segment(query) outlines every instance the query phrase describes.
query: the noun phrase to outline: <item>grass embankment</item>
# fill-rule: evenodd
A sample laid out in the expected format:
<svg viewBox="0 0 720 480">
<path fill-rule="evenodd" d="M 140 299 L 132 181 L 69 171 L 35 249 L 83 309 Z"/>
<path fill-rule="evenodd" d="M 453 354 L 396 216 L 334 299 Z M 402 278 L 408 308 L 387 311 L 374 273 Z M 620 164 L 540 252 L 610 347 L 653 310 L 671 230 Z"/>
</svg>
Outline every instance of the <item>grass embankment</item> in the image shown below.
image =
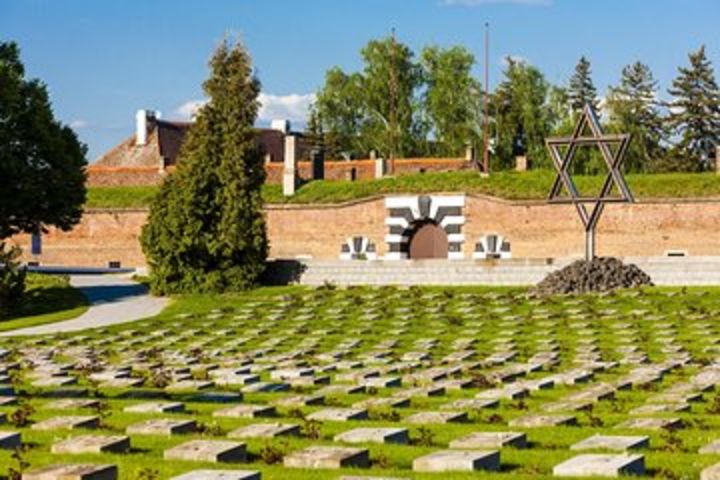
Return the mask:
<svg viewBox="0 0 720 480">
<path fill-rule="evenodd" d="M 0 331 L 5 331 L 34 326 L 75 318 L 87 310 L 87 300 L 80 290 L 70 286 L 68 276 L 29 273 L 27 277 L 25 294 L 19 303 L 4 317 L 0 317 Z"/>
<path fill-rule="evenodd" d="M 164 479 L 202 468 L 260 470 L 264 478 L 331 480 L 347 474 L 432 480 L 439 475 L 411 472 L 412 459 L 447 447 L 450 441 L 478 431 L 520 431 L 528 433 L 528 449 L 502 448 L 500 473 L 446 472 L 442 478 L 551 479 L 553 466 L 578 454 L 569 446 L 595 434 L 649 435 L 650 447 L 639 451 L 645 458 L 649 478 L 698 478 L 700 470 L 720 460 L 718 455 L 698 454 L 698 449 L 716 439 L 720 424 L 720 395 L 709 390 L 689 405 L 688 411 L 650 415 L 681 418 L 685 427 L 675 432 L 614 428 L 634 415 L 631 411 L 688 380 L 718 354 L 719 331 L 714 319 L 720 307 L 719 289 L 647 289 L 643 291 L 526 301 L 522 289 L 468 288 L 359 288 L 334 290 L 284 287 L 261 289 L 247 294 L 182 296 L 157 317 L 107 329 L 49 336 L 41 348 L 55 351 L 54 362 L 74 364 L 81 345 L 96 353 L 97 368 L 133 367 L 133 376 L 146 383 L 134 388 L 105 388 L 87 379 L 93 368 L 66 372 L 79 379 L 78 385 L 62 388 L 69 397 L 76 389 L 81 397 L 101 401 L 95 409 L 61 410 L 51 404 L 57 399 L 57 388 L 31 386 L 34 381 L 27 369 L 16 376 L 30 424 L 6 428 L 20 432 L 27 449 L 20 455 L 33 468 L 60 463 L 117 464 L 121 478 Z M 195 379 L 203 379 L 218 365 L 242 367 L 248 361 L 264 382 L 270 382 L 273 366 L 292 366 L 291 357 L 299 365 L 315 366 L 315 376 L 331 376 L 332 384 L 349 385 L 356 382 L 337 377 L 367 367 L 395 377 L 458 366 L 457 377 L 475 382 L 467 389 L 450 389 L 438 396 L 414 395 L 409 406 L 401 408 L 371 408 L 369 420 L 306 422 L 306 415 L 329 406 L 349 408 L 358 401 L 395 395 L 412 384 L 406 377 L 402 387 L 371 389 L 363 393 L 325 395 L 325 406 L 277 406 L 278 416 L 272 419 L 215 417 L 213 413 L 229 405 L 195 399 L 196 392 L 171 393 L 163 388 L 169 378 L 158 373 L 162 367 L 169 374 L 190 366 Z M 417 425 L 405 420 L 420 411 L 439 411 L 451 401 L 473 398 L 479 391 L 489 389 L 486 378 L 512 365 L 520 365 L 556 351 L 558 362 L 527 374 L 526 379 L 536 379 L 575 369 L 594 358 L 618 363 L 597 371 L 589 382 L 534 391 L 523 400 L 502 400 L 496 408 L 462 408 L 470 414 L 467 423 Z M 132 451 L 125 454 L 51 454 L 51 444 L 79 432 L 33 430 L 31 424 L 58 415 L 102 415 L 102 424 L 95 434 L 122 435 L 128 425 L 154 418 L 195 419 L 202 427 L 201 432 L 172 436 L 131 434 Z M 369 449 L 372 467 L 362 472 L 355 469 L 309 471 L 282 467 L 282 457 L 312 445 L 350 445 L 332 441 L 335 434 L 361 427 L 407 427 L 412 441 L 410 445 L 354 444 Z M 532 413 L 543 413 L 548 405 L 600 383 L 612 384 L 639 367 L 646 368 L 683 355 L 688 352 L 693 361 L 663 374 L 661 379 L 639 382 L 628 390 L 616 390 L 614 398 L 598 401 L 587 412 L 560 407 L 560 412 L 576 416 L 579 425 L 535 428 L 507 426 L 510 420 Z M 246 440 L 250 462 L 232 465 L 162 460 L 164 450 L 196 438 L 226 440 L 229 432 L 245 425 L 270 422 L 291 423 L 304 427 L 298 437 Z M 125 412 L 123 408 L 153 399 L 185 402 L 186 412 L 147 414 Z M 265 405 L 322 389 L 323 384 L 274 393 L 245 393 L 242 403 Z M 11 349 L 10 363 L 37 348 L 36 340 L 0 339 L 0 347 Z M 18 464 L 9 450 L 0 450 L 0 477 Z M 481 362 L 499 351 L 516 353 L 504 366 Z M 454 352 L 473 352 L 466 361 L 442 360 Z M 402 361 L 408 352 L 430 355 L 423 362 Z M 17 405 L 0 407 L 12 422 Z M 338 359 L 360 362 L 362 366 L 341 365 Z M 212 389 L 237 392 L 241 385 Z M 159 366 L 153 375 L 147 369 L 149 364 Z"/>
<path fill-rule="evenodd" d="M 264 185 L 263 196 L 266 203 L 292 203 L 296 204 L 344 202 L 383 194 L 398 193 L 461 192 L 488 195 L 511 200 L 542 200 L 546 198 L 556 174 L 546 169 L 521 173 L 511 172 L 497 172 L 484 179 L 475 171 L 465 171 L 418 174 L 384 178 L 379 180 L 343 181 L 315 181 L 304 184 L 293 197 L 283 197 L 281 184 Z M 709 197 L 720 196 L 720 176 L 710 173 L 695 174 L 691 173 L 674 174 L 637 174 L 627 175 L 627 182 L 636 199 Z M 157 187 L 98 187 L 89 189 L 87 208 L 139 208 L 148 206 L 152 198 L 157 191 Z M 604 180 L 605 176 L 573 176 L 580 193 L 586 195 L 597 194 Z"/>
</svg>

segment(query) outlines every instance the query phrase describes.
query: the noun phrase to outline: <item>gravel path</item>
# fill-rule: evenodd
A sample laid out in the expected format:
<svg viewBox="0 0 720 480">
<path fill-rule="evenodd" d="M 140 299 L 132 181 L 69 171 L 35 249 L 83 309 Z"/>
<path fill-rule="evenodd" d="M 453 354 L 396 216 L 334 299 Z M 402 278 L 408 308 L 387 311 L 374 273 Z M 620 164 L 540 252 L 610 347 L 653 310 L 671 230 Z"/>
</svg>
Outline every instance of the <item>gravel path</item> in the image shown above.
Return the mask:
<svg viewBox="0 0 720 480">
<path fill-rule="evenodd" d="M 154 297 L 150 295 L 146 287 L 130 279 L 126 276 L 112 275 L 71 275 L 70 280 L 71 285 L 80 289 L 88 299 L 90 306 L 88 310 L 79 317 L 69 320 L 0 333 L 0 336 L 18 336 L 50 334 L 64 332 L 71 332 L 129 322 L 157 315 L 167 304 L 169 299 L 162 297 Z"/>
</svg>

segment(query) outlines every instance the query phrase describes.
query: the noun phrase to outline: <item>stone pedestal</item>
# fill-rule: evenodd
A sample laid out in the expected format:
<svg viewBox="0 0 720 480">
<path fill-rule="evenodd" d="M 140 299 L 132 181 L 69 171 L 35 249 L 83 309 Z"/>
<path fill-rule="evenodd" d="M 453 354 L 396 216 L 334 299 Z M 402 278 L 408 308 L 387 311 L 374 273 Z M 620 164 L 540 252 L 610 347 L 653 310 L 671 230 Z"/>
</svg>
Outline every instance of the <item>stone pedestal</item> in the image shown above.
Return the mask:
<svg viewBox="0 0 720 480">
<path fill-rule="evenodd" d="M 387 173 L 387 164 L 383 158 L 375 158 L 374 161 L 375 178 L 378 179 L 383 178 Z"/>
<path fill-rule="evenodd" d="M 519 155 L 515 157 L 515 170 L 521 172 L 527 171 L 529 167 L 529 164 L 527 156 L 523 155 Z"/>
<path fill-rule="evenodd" d="M 296 137 L 292 135 L 285 135 L 284 157 L 283 180 L 283 196 L 293 196 L 297 188 L 297 168 L 296 145 Z"/>
</svg>

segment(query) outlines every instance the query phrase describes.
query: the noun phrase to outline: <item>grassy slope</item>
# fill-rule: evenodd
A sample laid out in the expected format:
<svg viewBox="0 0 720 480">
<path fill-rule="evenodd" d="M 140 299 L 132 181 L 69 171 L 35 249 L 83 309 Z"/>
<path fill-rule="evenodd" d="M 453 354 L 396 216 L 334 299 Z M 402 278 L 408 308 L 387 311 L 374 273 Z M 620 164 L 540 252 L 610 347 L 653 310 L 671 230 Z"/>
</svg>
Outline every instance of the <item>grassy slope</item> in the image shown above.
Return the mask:
<svg viewBox="0 0 720 480">
<path fill-rule="evenodd" d="M 208 342 L 203 349 L 208 352 L 234 338 L 243 337 L 246 330 L 268 325 L 268 320 L 254 316 L 241 321 L 233 316 L 245 304 L 260 301 L 263 314 L 280 304 L 279 294 L 295 297 L 294 306 L 265 334 L 251 334 L 240 350 L 249 352 L 280 333 L 290 339 L 278 348 L 284 352 L 297 348 L 303 338 L 320 338 L 320 351 L 332 351 L 344 340 L 362 337 L 363 343 L 353 356 L 373 350 L 398 320 L 410 321 L 394 355 L 416 350 L 415 340 L 431 337 L 440 341 L 433 353 L 435 361 L 451 350 L 454 340 L 471 336 L 479 340 L 475 347 L 482 357 L 494 349 L 492 341 L 506 332 L 504 313 L 522 319 L 510 328 L 518 332 L 514 337 L 521 362 L 538 349 L 537 340 L 549 337 L 542 320 L 529 321 L 535 308 L 545 308 L 556 325 L 554 336 L 560 344 L 563 362 L 559 370 L 572 368 L 573 352 L 587 336 L 578 326 L 584 322 L 565 313 L 572 307 L 592 316 L 586 320 L 597 333 L 598 345 L 606 358 L 618 359 L 616 348 L 623 343 L 614 326 L 628 321 L 638 332 L 636 343 L 655 363 L 665 359 L 660 340 L 664 331 L 645 319 L 648 315 L 664 313 L 677 331 L 677 339 L 697 358 L 707 358 L 706 348 L 714 341 L 687 321 L 687 314 L 717 311 L 718 289 L 689 289 L 683 294 L 668 298 L 666 289 L 650 289 L 638 299 L 621 294 L 605 297 L 592 295 L 576 300 L 550 302 L 540 307 L 521 300 L 516 289 L 463 288 L 459 289 L 416 289 L 398 294 L 397 289 L 383 288 L 380 299 L 369 299 L 370 289 L 337 290 L 302 302 L 295 294 L 310 293 L 306 288 L 261 289 L 246 295 L 181 297 L 157 318 L 109 329 L 118 335 L 114 343 L 106 346 L 116 362 L 125 361 L 130 339 L 135 343 L 130 349 L 146 348 L 160 341 L 151 334 L 165 328 L 170 350 L 188 351 L 197 340 Z M 452 472 L 441 476 L 450 479 L 495 478 L 529 479 L 550 478 L 553 466 L 575 455 L 568 446 L 595 433 L 648 434 L 651 438 L 651 449 L 643 451 L 650 474 L 662 478 L 697 478 L 701 469 L 718 461 L 718 455 L 697 455 L 697 449 L 717 437 L 720 417 L 708 411 L 716 395 L 707 393 L 704 402 L 693 403 L 692 412 L 676 414 L 688 425 L 673 437 L 656 432 L 614 430 L 612 426 L 629 417 L 627 412 L 654 395 L 698 370 L 690 365 L 645 388 L 617 392 L 617 400 L 600 402 L 590 414 L 578 413 L 579 427 L 526 428 L 531 447 L 523 450 L 502 449 L 503 473 L 488 474 Z M 361 474 L 431 479 L 439 478 L 437 474 L 416 474 L 409 471 L 413 458 L 445 447 L 449 441 L 475 431 L 514 430 L 491 420 L 495 416 L 508 420 L 538 410 L 542 404 L 581 390 L 583 386 L 558 386 L 554 389 L 535 392 L 525 402 L 502 401 L 499 409 L 471 412 L 471 424 L 427 425 L 434 446 L 383 445 L 365 444 L 376 467 Z M 207 463 L 162 461 L 162 451 L 199 435 L 171 437 L 132 435 L 133 452 L 129 454 L 51 455 L 49 445 L 70 433 L 11 428 L 22 432 L 24 441 L 33 446 L 24 456 L 34 466 L 63 462 L 117 463 L 121 470 L 121 478 L 166 478 L 195 469 L 224 467 Z M 264 478 L 330 480 L 359 471 L 305 471 L 264 464 L 259 455 L 268 444 L 284 452 L 319 444 L 331 445 L 334 434 L 357 427 L 398 425 L 396 418 L 375 418 L 367 421 L 323 422 L 320 440 L 301 438 L 247 441 L 252 463 L 233 465 L 228 468 L 260 469 Z M 204 438 L 222 439 L 227 432 L 242 425 L 271 420 L 216 418 L 210 414 L 223 406 L 188 401 L 188 414 L 145 415 L 122 412 L 124 406 L 145 401 L 121 395 L 124 391 L 104 391 L 110 409 L 102 433 L 121 434 L 127 425 L 153 417 L 194 418 L 212 429 Z M 430 290 L 450 297 L 449 313 L 462 306 L 459 292 L 479 294 L 476 312 L 450 324 L 447 314 L 426 313 L 427 301 L 413 301 L 414 294 Z M 474 392 L 450 391 L 445 397 L 415 398 L 410 408 L 397 410 L 402 418 L 421 410 L 436 410 L 451 399 L 471 397 Z M 372 322 L 359 318 L 359 308 L 347 308 L 348 320 L 340 323 L 329 310 L 339 305 L 373 305 L 379 300 L 386 315 Z M 93 414 L 87 411 L 55 411 L 42 408 L 53 400 L 31 389 L 34 421 L 62 414 Z M 308 331 L 298 331 L 297 310 L 305 305 L 318 313 L 303 325 Z M 243 403 L 265 404 L 285 394 L 247 394 Z M 596 382 L 610 382 L 629 371 L 630 366 L 620 366 L 610 373 L 599 373 Z M 417 305 L 417 315 L 400 315 L 391 311 L 402 302 L 399 297 L 409 297 L 404 306 Z M 331 404 L 345 407 L 369 395 L 338 395 Z M 302 424 L 297 411 L 280 407 L 280 421 Z M 0 451 L 0 476 L 15 464 L 9 451 Z M 107 334 L 83 332 L 85 346 L 112 337 Z M 507 312 L 496 313 L 490 291 L 500 295 Z M 73 336 L 63 335 L 48 340 L 52 345 Z M 420 437 L 418 426 L 410 426 L 411 438 Z M 381 389 L 377 395 L 391 396 L 393 389 Z M 606 308 L 617 310 L 614 314 L 598 315 Z M 323 407 L 302 407 L 305 414 Z M 11 413 L 15 407 L 0 407 L 0 412 Z M 178 319 L 177 313 L 190 314 L 190 318 Z M 222 329 L 234 329 L 229 339 Z M 530 374 L 530 379 L 549 373 Z M 155 476 L 140 473 L 155 470 Z M 644 314 L 631 313 L 641 307 Z M 189 400 L 179 394 L 176 400 Z"/>
<path fill-rule="evenodd" d="M 459 192 L 484 194 L 514 200 L 545 199 L 556 175 L 549 171 L 534 171 L 522 173 L 508 172 L 498 172 L 485 179 L 473 171 L 417 174 L 373 180 L 352 182 L 342 181 L 318 181 L 307 183 L 292 197 L 283 197 L 281 185 L 266 185 L 262 192 L 267 203 L 334 203 L 363 198 L 374 195 L 392 193 Z M 636 199 L 659 198 L 684 198 L 720 196 L 720 176 L 708 173 L 702 174 L 681 174 L 627 175 L 627 181 Z M 87 207 L 94 208 L 106 207 L 123 208 L 133 208 L 147 206 L 156 191 L 157 187 L 103 187 L 89 189 Z M 597 193 L 605 177 L 598 176 L 575 176 L 578 189 L 585 195 Z"/>
<path fill-rule="evenodd" d="M 36 274 L 30 273 L 27 278 L 26 293 L 23 299 L 6 318 L 0 320 L 0 331 L 5 331 L 55 322 L 70 319 L 78 316 L 87 310 L 87 301 L 84 295 L 77 289 L 70 286 L 67 277 L 63 276 Z"/>
</svg>

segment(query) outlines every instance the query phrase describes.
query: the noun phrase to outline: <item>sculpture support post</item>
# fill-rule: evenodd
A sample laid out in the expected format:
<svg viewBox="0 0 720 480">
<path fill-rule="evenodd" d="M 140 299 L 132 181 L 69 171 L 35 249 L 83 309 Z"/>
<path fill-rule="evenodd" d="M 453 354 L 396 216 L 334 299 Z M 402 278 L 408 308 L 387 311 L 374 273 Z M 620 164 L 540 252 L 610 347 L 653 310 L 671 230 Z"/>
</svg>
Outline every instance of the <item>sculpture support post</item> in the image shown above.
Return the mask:
<svg viewBox="0 0 720 480">
<path fill-rule="evenodd" d="M 595 242 L 596 236 L 595 227 L 593 226 L 586 230 L 586 241 L 585 258 L 588 262 L 592 261 L 595 257 Z"/>
</svg>

